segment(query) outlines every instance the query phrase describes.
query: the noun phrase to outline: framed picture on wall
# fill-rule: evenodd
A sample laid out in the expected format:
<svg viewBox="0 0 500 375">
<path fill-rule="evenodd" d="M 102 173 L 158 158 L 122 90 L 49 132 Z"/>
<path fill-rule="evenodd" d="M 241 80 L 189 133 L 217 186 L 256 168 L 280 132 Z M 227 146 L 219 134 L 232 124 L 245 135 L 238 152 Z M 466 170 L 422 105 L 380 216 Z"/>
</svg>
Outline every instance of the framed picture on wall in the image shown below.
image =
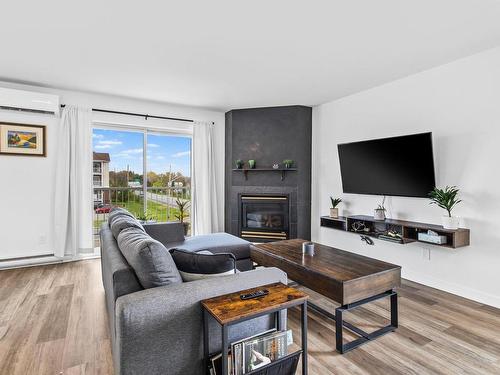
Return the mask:
<svg viewBox="0 0 500 375">
<path fill-rule="evenodd" d="M 38 156 L 46 157 L 46 127 L 41 125 L 37 125 L 14 123 L 0 122 L 0 155 Z"/>
</svg>

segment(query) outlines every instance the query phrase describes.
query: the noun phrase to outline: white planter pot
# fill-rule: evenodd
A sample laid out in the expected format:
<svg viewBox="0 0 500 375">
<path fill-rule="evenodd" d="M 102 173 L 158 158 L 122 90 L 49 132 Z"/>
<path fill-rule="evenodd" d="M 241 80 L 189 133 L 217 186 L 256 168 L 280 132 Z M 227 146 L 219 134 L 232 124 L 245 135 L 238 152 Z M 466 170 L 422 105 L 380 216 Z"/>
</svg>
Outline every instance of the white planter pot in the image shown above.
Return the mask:
<svg viewBox="0 0 500 375">
<path fill-rule="evenodd" d="M 334 218 L 338 218 L 339 214 L 338 208 L 330 208 L 330 217 Z"/>
<path fill-rule="evenodd" d="M 376 220 L 380 220 L 382 221 L 386 219 L 385 214 L 385 210 L 377 209 L 375 209 L 374 212 L 374 219 Z"/>
<path fill-rule="evenodd" d="M 459 217 L 455 217 L 443 216 L 442 219 L 442 224 L 445 229 L 459 229 L 460 219 Z"/>
</svg>

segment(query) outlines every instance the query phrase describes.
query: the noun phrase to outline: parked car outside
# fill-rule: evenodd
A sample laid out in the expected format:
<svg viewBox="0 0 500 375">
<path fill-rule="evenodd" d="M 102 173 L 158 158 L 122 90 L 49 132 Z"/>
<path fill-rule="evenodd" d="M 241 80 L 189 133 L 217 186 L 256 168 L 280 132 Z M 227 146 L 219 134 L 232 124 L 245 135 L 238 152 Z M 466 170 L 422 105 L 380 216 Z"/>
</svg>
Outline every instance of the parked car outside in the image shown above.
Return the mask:
<svg viewBox="0 0 500 375">
<path fill-rule="evenodd" d="M 103 214 L 111 212 L 112 206 L 108 204 L 103 204 L 105 205 L 100 205 L 99 207 L 95 209 L 95 213 L 98 214 Z"/>
</svg>

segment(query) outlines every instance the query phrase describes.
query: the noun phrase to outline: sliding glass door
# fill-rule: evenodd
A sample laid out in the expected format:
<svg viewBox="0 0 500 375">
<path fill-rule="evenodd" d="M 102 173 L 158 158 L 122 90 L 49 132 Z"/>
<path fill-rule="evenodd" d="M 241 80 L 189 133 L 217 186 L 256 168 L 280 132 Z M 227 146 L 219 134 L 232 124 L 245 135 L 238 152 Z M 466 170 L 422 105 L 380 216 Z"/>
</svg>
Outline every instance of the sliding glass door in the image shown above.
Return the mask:
<svg viewBox="0 0 500 375">
<path fill-rule="evenodd" d="M 146 129 L 139 130 L 109 127 L 94 127 L 93 135 L 94 230 L 95 246 L 100 247 L 98 232 L 102 223 L 107 220 L 110 209 L 114 206 L 124 207 L 142 221 L 149 222 L 181 221 L 185 223 L 186 234 L 190 232 L 191 166 L 191 137 L 180 134 L 165 133 Z"/>
</svg>

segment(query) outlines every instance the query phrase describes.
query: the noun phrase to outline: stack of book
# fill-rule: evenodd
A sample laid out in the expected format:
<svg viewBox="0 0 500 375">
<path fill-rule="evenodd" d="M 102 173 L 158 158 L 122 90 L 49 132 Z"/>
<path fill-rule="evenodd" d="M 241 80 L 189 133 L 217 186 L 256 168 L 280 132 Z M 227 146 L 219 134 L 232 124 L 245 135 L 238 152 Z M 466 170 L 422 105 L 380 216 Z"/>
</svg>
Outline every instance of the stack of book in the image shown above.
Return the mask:
<svg viewBox="0 0 500 375">
<path fill-rule="evenodd" d="M 262 333 L 232 343 L 230 352 L 228 358 L 228 374 L 235 375 L 241 375 L 249 373 L 288 355 L 288 347 L 293 341 L 290 331 L 276 331 L 276 328 Z M 220 375 L 222 372 L 222 354 L 211 357 L 210 372 L 211 375 Z"/>
</svg>

